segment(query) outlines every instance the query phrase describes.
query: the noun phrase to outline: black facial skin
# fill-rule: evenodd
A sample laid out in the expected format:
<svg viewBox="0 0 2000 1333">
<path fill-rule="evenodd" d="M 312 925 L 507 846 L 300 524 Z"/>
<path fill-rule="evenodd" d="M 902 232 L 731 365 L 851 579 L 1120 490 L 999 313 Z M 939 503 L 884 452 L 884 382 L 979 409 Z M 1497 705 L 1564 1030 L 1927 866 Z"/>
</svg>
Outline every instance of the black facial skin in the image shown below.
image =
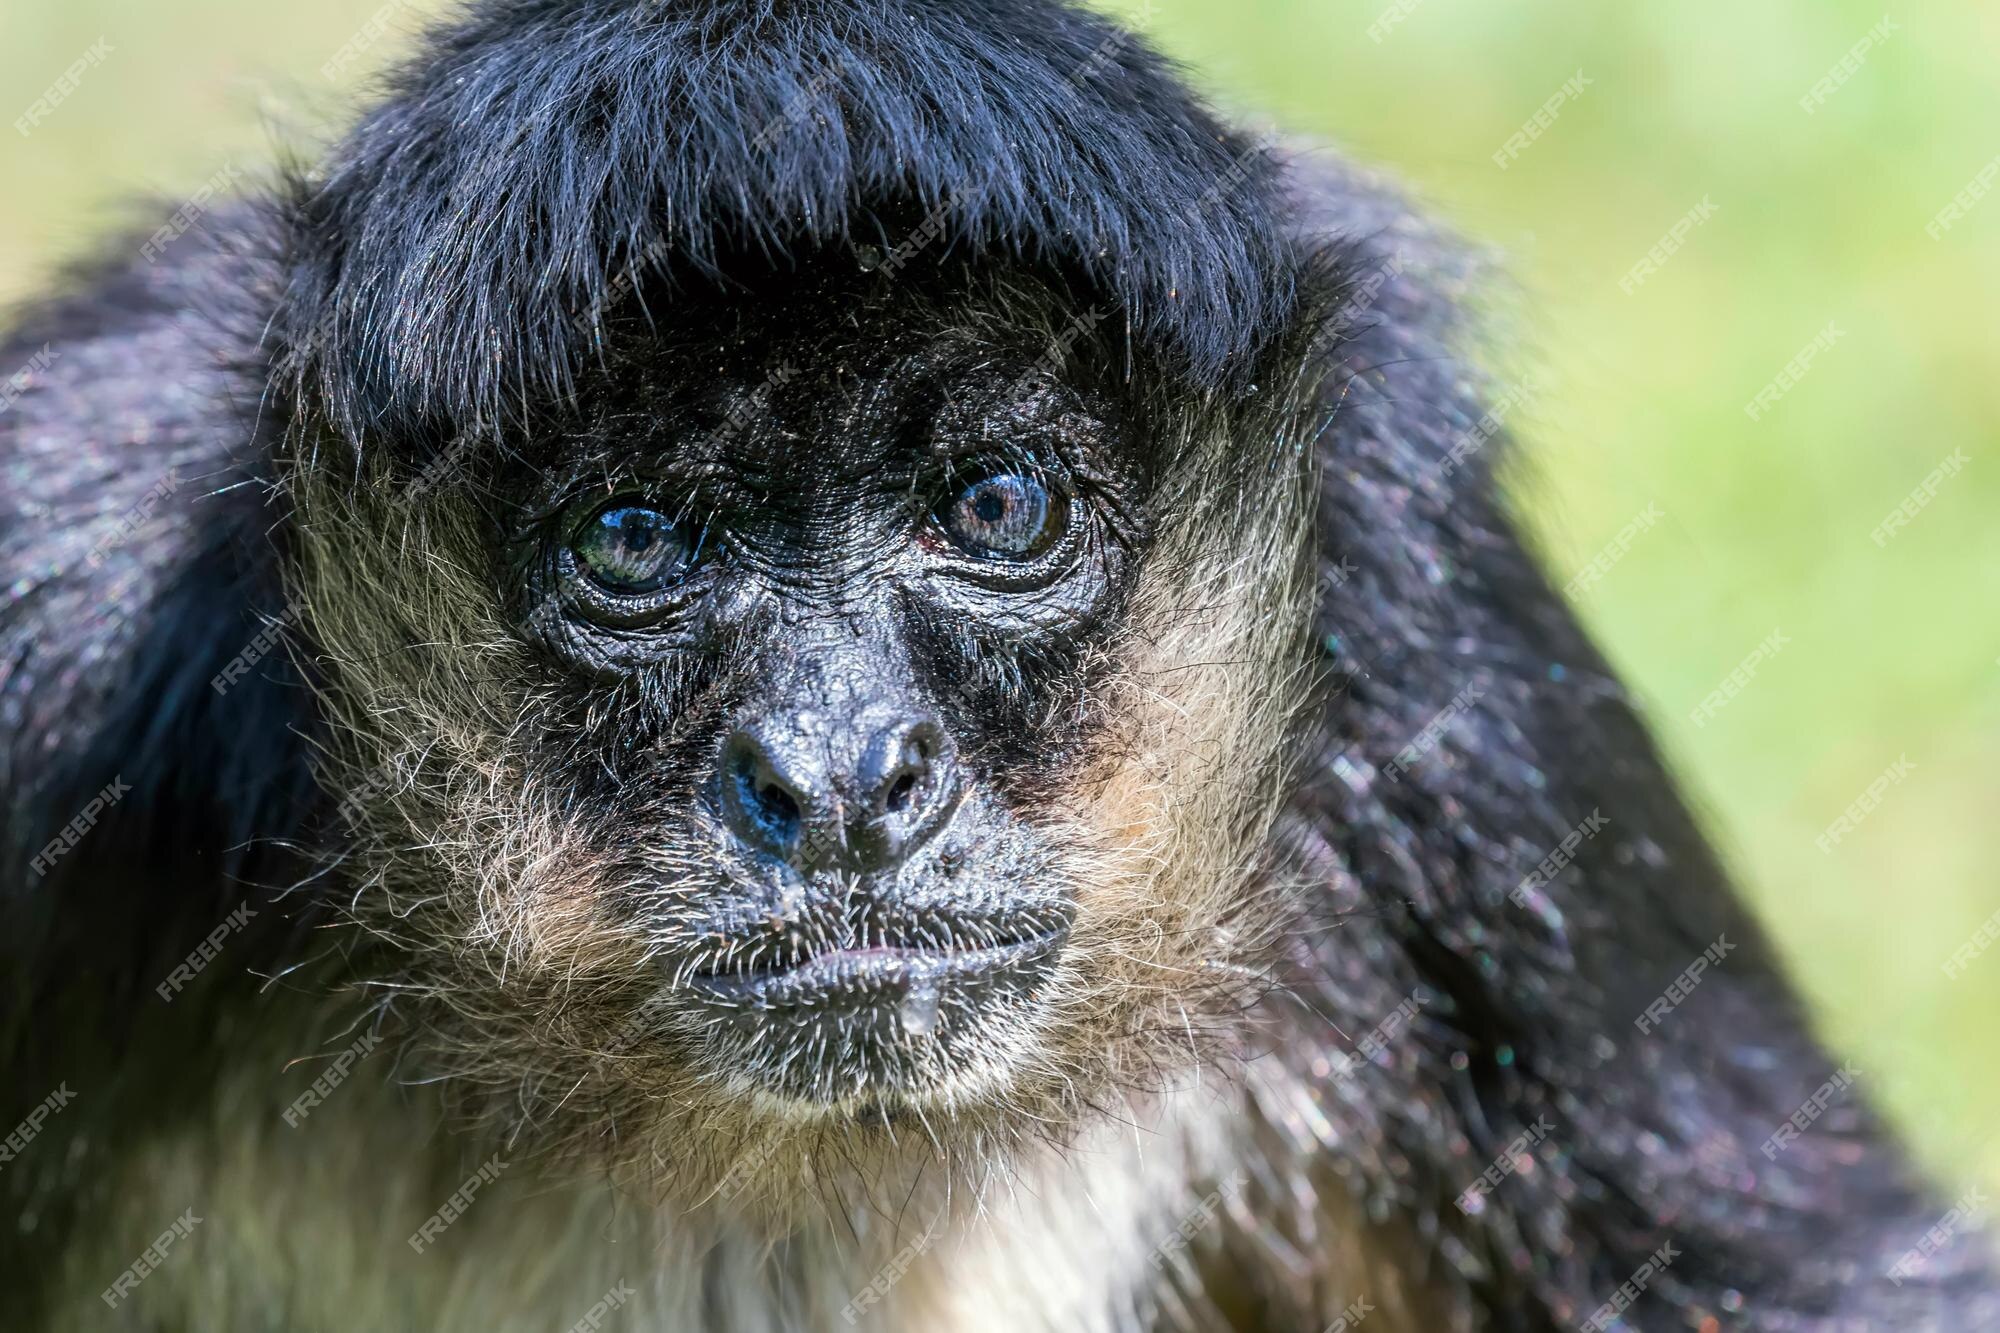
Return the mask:
<svg viewBox="0 0 2000 1333">
<path fill-rule="evenodd" d="M 967 291 L 939 297 L 934 319 L 911 318 L 912 293 L 865 274 L 843 290 L 810 290 L 793 305 L 733 303 L 688 317 L 735 330 L 719 344 L 661 338 L 605 373 L 579 417 L 505 483 L 506 599 L 523 606 L 525 631 L 546 648 L 564 705 L 544 721 L 579 789 L 628 811 L 634 791 L 661 791 L 659 831 L 686 870 L 669 882 L 642 864 L 629 877 L 656 885 L 626 905 L 656 935 L 659 964 L 700 1023 L 707 1058 L 770 1091 L 812 1103 L 914 1089 L 1005 1046 L 997 1027 L 1022 1021 L 1060 952 L 1073 907 L 1054 868 L 1054 843 L 1032 815 L 1089 739 L 1087 659 L 1114 633 L 1142 542 L 1143 467 L 1116 396 L 1078 386 L 1021 327 L 991 318 L 992 300 Z M 856 310 L 848 327 L 801 337 L 804 309 L 834 301 Z"/>
</svg>

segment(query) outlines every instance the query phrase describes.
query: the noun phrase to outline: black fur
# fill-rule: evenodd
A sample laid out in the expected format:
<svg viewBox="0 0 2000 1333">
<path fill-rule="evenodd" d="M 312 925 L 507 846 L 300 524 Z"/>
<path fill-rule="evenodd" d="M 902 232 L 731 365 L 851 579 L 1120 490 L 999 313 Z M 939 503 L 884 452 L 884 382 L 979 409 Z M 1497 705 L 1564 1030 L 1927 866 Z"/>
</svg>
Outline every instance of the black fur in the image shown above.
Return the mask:
<svg viewBox="0 0 2000 1333">
<path fill-rule="evenodd" d="M 879 2 L 647 5 L 621 0 L 518 0 L 479 7 L 390 82 L 388 95 L 296 202 L 300 246 L 288 300 L 289 370 L 319 393 L 351 438 L 505 419 L 521 401 L 567 390 L 594 346 L 596 303 L 633 268 L 684 278 L 713 276 L 746 261 L 760 268 L 829 241 L 855 239 L 893 248 L 933 209 L 946 208 L 937 248 L 1025 258 L 1073 269 L 1119 301 L 1131 338 L 1167 348 L 1198 380 L 1217 380 L 1287 316 L 1291 295 L 1266 190 L 1270 166 L 1190 102 L 1156 56 L 1129 35 L 1080 14 L 1045 6 Z"/>
<path fill-rule="evenodd" d="M 290 179 L 175 243 L 158 266 L 122 259 L 79 274 L 0 342 L 0 376 L 52 351 L 0 425 L 0 930 L 2 1130 L 65 1079 L 79 1103 L 0 1176 L 14 1231 L 0 1248 L 0 1285 L 31 1326 L 68 1327 L 39 1304 L 37 1274 L 90 1223 L 112 1155 L 196 1107 L 234 1038 L 289 1001 L 260 982 L 308 951 L 306 928 L 330 920 L 315 882 L 273 899 L 304 870 L 290 849 L 326 826 L 308 766 L 319 724 L 294 655 L 275 650 L 223 695 L 209 683 L 286 606 L 275 576 L 289 518 L 272 461 L 307 416 L 354 446 L 432 452 L 464 429 L 493 430 L 575 390 L 638 285 L 650 320 L 674 320 L 672 296 L 858 241 L 890 251 L 944 204 L 940 253 L 1029 264 L 1118 310 L 1108 345 L 1159 359 L 1193 394 L 1243 394 L 1304 310 L 1353 310 L 1330 345 L 1318 448 L 1320 600 L 1314 634 L 1328 683 L 1283 833 L 1317 884 L 1271 1013 L 1286 1060 L 1328 1067 L 1410 996 L 1421 1000 L 1408 1030 L 1344 1073 L 1314 1076 L 1319 1119 L 1259 1176 L 1261 1226 L 1231 1232 L 1227 1265 L 1239 1327 L 1294 1327 L 1314 1309 L 1316 1245 L 1300 1192 L 1351 1190 L 1452 1329 L 1575 1328 L 1665 1243 L 1679 1252 L 1632 1309 L 1633 1327 L 1783 1329 L 2000 1327 L 2000 1291 L 1979 1236 L 1962 1235 L 1900 1286 L 1886 1272 L 1947 1209 L 1857 1097 L 1839 1102 L 1773 1162 L 1758 1147 L 1834 1069 L 1608 670 L 1537 569 L 1497 491 L 1498 439 L 1463 466 L 1445 459 L 1485 410 L 1456 305 L 1467 278 L 1451 249 L 1378 185 L 1321 163 L 1277 161 L 1213 122 L 1144 46 L 1093 17 L 1033 0 L 774 1 L 490 0 L 432 37 L 320 171 Z M 249 901 L 259 923 L 170 1007 L 150 990 L 233 906 Z M 1704 947 L 1725 934 L 1735 950 L 1651 1037 L 1631 1021 Z M 1544 1115 L 1554 1130 L 1471 1216 L 1454 1202 L 1501 1149 Z M 1528 906 L 1510 899 L 1523 877 L 1593 810 L 1610 822 Z M 131 789 L 43 875 L 30 865 L 52 837 L 114 777 Z M 87 558 L 171 469 L 180 482 L 129 539 Z M 1414 736 L 1448 712 L 1439 744 L 1399 764 Z"/>
<path fill-rule="evenodd" d="M 1504 437 L 1454 463 L 1454 449 L 1480 428 L 1486 389 L 1465 367 L 1456 269 L 1411 275 L 1436 255 L 1396 202 L 1338 175 L 1319 183 L 1303 215 L 1349 273 L 1405 269 L 1340 352 L 1329 390 L 1333 418 L 1320 494 L 1318 633 L 1335 681 L 1293 815 L 1292 836 L 1328 885 L 1334 922 L 1295 957 L 1306 1030 L 1329 1016 L 1349 1035 L 1365 1034 L 1413 993 L 1424 997 L 1408 1033 L 1325 1092 L 1329 1146 L 1368 1198 L 1410 1211 L 1486 1328 L 1577 1326 L 1665 1242 L 1680 1251 L 1631 1312 L 1631 1327 L 1786 1329 L 1974 1328 L 2000 1316 L 1985 1238 L 1961 1232 L 1918 1278 L 1888 1281 L 1890 1266 L 1951 1207 L 1924 1184 L 1867 1106 L 1865 1079 L 1771 1161 L 1760 1147 L 1843 1063 L 1819 1046 L 1771 949 L 1675 792 L 1623 690 L 1525 550 L 1495 479 Z M 1453 1201 L 1503 1149 L 1547 1117 L 1535 1171 L 1509 1175 L 1470 1221 Z M 1704 949 L 1725 935 L 1730 948 L 1683 1003 L 1644 1036 L 1633 1022 Z M 1539 895 L 1514 896 L 1530 872 L 1594 811 L 1608 821 Z M 1469 686 L 1477 695 L 1415 762 L 1403 750 Z"/>
</svg>

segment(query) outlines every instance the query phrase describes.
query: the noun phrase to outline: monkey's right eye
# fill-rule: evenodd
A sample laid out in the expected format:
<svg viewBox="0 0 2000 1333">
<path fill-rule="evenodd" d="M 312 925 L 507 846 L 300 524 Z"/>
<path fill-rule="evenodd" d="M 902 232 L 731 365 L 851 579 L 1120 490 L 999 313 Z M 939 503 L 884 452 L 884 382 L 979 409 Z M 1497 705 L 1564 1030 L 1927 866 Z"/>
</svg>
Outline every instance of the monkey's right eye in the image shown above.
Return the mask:
<svg viewBox="0 0 2000 1333">
<path fill-rule="evenodd" d="M 601 508 L 579 526 L 570 541 L 570 552 L 578 570 L 604 591 L 624 598 L 654 593 L 683 577 L 693 565 L 698 548 L 699 529 L 676 521 L 661 511 L 628 501 L 616 501 Z"/>
</svg>

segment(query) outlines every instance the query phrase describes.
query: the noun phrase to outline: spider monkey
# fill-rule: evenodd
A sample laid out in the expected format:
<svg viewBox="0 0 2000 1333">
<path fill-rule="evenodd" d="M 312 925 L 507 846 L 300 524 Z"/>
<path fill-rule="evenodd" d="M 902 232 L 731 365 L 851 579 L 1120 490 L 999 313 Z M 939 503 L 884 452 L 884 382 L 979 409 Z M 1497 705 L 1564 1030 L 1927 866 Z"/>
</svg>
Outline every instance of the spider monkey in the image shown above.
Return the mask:
<svg viewBox="0 0 2000 1333">
<path fill-rule="evenodd" d="M 0 827 L 7 1232 L 0 1267 L 10 1329 L 366 1329 L 1799 1330 L 2000 1327 L 1991 1258 L 1970 1228 L 1904 1262 L 1947 1209 L 1826 1048 L 1671 783 L 1634 707 L 1526 547 L 1496 478 L 1509 447 L 1465 302 L 1479 269 L 1386 182 L 1328 155 L 1275 146 L 1221 123 L 1146 44 L 1089 12 L 1044 0 L 480 0 L 436 26 L 323 159 L 269 174 L 189 228 L 128 238 L 18 315 L 0 346 Z"/>
</svg>

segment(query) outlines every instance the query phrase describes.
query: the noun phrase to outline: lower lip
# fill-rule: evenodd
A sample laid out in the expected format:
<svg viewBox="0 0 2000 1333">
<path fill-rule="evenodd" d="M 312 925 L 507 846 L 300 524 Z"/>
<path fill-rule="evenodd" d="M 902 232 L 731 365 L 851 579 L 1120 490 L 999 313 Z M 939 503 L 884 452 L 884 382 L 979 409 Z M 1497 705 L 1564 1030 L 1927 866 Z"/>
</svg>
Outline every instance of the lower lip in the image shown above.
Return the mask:
<svg viewBox="0 0 2000 1333">
<path fill-rule="evenodd" d="M 937 989 L 984 980 L 1047 960 L 1061 943 L 1063 932 L 1057 931 L 1026 940 L 987 948 L 961 951 L 884 947 L 826 951 L 783 971 L 695 976 L 689 984 L 710 999 L 740 1007 L 759 1009 L 794 1008 L 898 997 L 918 989 Z"/>
</svg>

